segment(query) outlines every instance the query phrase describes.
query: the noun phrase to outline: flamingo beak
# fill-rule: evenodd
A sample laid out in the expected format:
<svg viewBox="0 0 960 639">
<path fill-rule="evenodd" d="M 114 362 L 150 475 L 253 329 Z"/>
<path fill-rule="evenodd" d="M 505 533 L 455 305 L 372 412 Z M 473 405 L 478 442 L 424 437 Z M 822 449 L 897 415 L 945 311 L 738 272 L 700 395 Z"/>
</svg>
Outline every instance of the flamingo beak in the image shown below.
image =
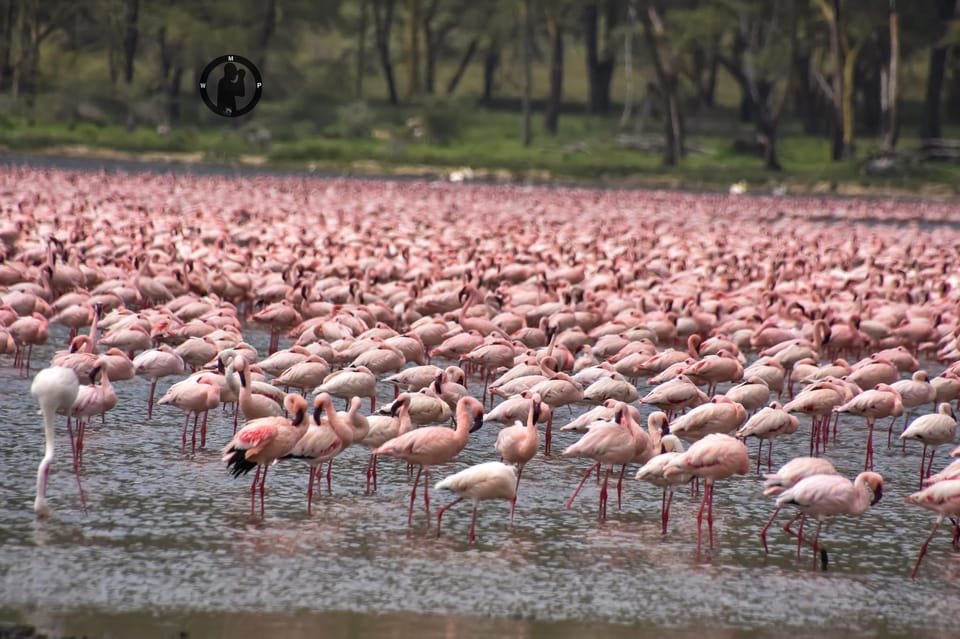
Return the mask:
<svg viewBox="0 0 960 639">
<path fill-rule="evenodd" d="M 873 506 L 881 500 L 883 492 L 883 488 L 882 483 L 878 483 L 874 490 L 874 496 L 872 501 L 870 505 Z"/>
<path fill-rule="evenodd" d="M 541 409 L 541 402 L 536 402 L 536 400 L 533 404 L 533 421 L 535 425 L 540 419 Z"/>
<path fill-rule="evenodd" d="M 474 416 L 473 424 L 469 431 L 471 433 L 475 432 L 480 429 L 483 425 L 483 419 L 484 415 L 482 411 Z"/>
<path fill-rule="evenodd" d="M 313 417 L 315 424 L 320 424 L 321 420 L 322 410 L 323 412 L 322 404 L 318 404 L 314 410 Z"/>
<path fill-rule="evenodd" d="M 96 365 L 91 371 L 89 375 L 90 384 L 95 384 L 97 375 L 100 373 L 101 367 Z"/>
<path fill-rule="evenodd" d="M 240 370 L 242 371 L 238 371 L 238 375 L 240 379 L 241 386 L 245 386 L 247 385 L 246 378 L 244 371 Z"/>
<path fill-rule="evenodd" d="M 389 413 L 391 417 L 397 417 L 401 403 L 398 401 L 394 401 L 389 408 Z"/>
</svg>

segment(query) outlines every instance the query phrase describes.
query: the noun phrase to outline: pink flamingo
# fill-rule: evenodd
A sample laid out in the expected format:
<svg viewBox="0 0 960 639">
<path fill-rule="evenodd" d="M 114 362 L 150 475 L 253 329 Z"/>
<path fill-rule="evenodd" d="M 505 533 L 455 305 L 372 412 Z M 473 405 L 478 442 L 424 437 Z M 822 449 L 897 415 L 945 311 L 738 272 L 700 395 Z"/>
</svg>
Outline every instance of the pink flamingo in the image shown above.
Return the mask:
<svg viewBox="0 0 960 639">
<path fill-rule="evenodd" d="M 923 443 L 923 451 L 920 468 L 920 487 L 922 488 L 924 479 L 930 475 L 932 470 L 932 462 L 937 446 L 952 442 L 956 436 L 957 424 L 952 407 L 949 403 L 943 402 L 939 406 L 938 412 L 922 416 L 912 421 L 900 436 L 901 440 L 912 439 Z M 932 448 L 925 470 L 924 466 L 928 446 Z"/>
<path fill-rule="evenodd" d="M 825 459 L 813 457 L 799 457 L 791 460 L 778 469 L 775 473 L 764 474 L 764 496 L 776 496 L 794 485 L 803 478 L 814 475 L 833 475 L 838 474 L 833 465 Z M 781 509 L 778 505 L 760 533 L 765 553 L 769 552 L 765 538 L 767 531 Z M 792 534 L 790 527 L 797 518 L 805 516 L 800 512 L 785 525 L 784 529 Z M 801 546 L 801 539 L 798 535 L 798 559 Z"/>
<path fill-rule="evenodd" d="M 279 416 L 282 412 L 279 404 L 271 398 L 260 394 L 254 394 L 251 390 L 251 381 L 249 377 L 249 365 L 244 355 L 238 355 L 233 362 L 240 381 L 239 407 L 246 421 L 267 417 Z"/>
<path fill-rule="evenodd" d="M 769 472 L 771 468 L 772 439 L 779 436 L 795 433 L 799 425 L 799 419 L 783 410 L 778 402 L 773 402 L 768 406 L 764 408 L 753 416 L 742 426 L 736 431 L 736 437 L 743 439 L 752 436 L 758 438 L 757 473 L 761 472 L 760 467 L 763 440 L 769 440 L 767 460 Z"/>
<path fill-rule="evenodd" d="M 788 505 L 796 506 L 804 515 L 817 517 L 817 529 L 812 542 L 814 566 L 819 552 L 823 569 L 826 569 L 828 561 L 827 551 L 819 546 L 819 536 L 824 519 L 828 516 L 837 515 L 861 515 L 871 506 L 879 502 L 882 496 L 883 477 L 875 472 L 863 472 L 858 475 L 853 482 L 839 475 L 812 475 L 801 480 L 792 487 L 781 493 L 775 503 L 778 508 Z M 802 522 L 798 534 L 803 542 Z"/>
<path fill-rule="evenodd" d="M 906 503 L 914 504 L 933 511 L 937 513 L 937 518 L 933 529 L 921 547 L 919 555 L 910 578 L 915 579 L 921 562 L 927 551 L 929 543 L 946 517 L 957 518 L 960 514 L 960 478 L 939 481 L 905 498 Z M 954 547 L 957 547 L 957 533 L 954 537 Z"/>
<path fill-rule="evenodd" d="M 323 462 L 329 462 L 327 477 L 328 492 L 331 491 L 332 460 L 351 444 L 354 439 L 353 429 L 334 409 L 331 397 L 325 393 L 321 393 L 315 397 L 313 404 L 314 408 L 313 419 L 303 436 L 289 452 L 286 458 L 306 460 L 309 468 L 309 476 L 307 492 L 307 514 L 311 512 L 315 480 L 320 481 Z M 360 399 L 355 397 L 351 402 L 351 408 L 359 409 Z M 327 419 L 322 420 L 322 414 L 325 410 Z"/>
<path fill-rule="evenodd" d="M 307 409 L 306 400 L 298 395 L 289 393 L 284 400 L 284 407 L 293 418 L 275 417 L 268 417 L 250 421 L 234 435 L 230 442 L 224 447 L 222 461 L 226 462 L 228 469 L 234 477 L 246 474 L 256 466 L 257 470 L 251 487 L 251 517 L 254 513 L 256 488 L 259 481 L 261 519 L 264 515 L 264 485 L 269 465 L 289 453 L 306 432 L 305 422 Z"/>
<path fill-rule="evenodd" d="M 71 417 L 76 420 L 77 431 L 74 446 L 74 464 L 76 470 L 82 463 L 83 443 L 86 426 L 91 418 L 97 415 L 103 415 L 116 406 L 117 396 L 113 389 L 105 363 L 106 357 L 102 355 L 98 359 L 96 365 L 90 375 L 91 384 L 80 386 L 75 400 L 68 413 L 68 422 Z M 102 382 L 98 385 L 94 382 L 99 373 Z"/>
<path fill-rule="evenodd" d="M 701 545 L 701 533 L 703 516 L 706 508 L 710 546 L 713 547 L 713 527 L 712 506 L 715 480 L 725 479 L 735 474 L 746 474 L 749 470 L 749 455 L 745 445 L 737 439 L 725 434 L 713 433 L 696 442 L 685 452 L 672 460 L 664 472 L 664 477 L 669 480 L 675 475 L 684 473 L 705 479 L 704 493 L 698 513 L 698 550 Z"/>
<path fill-rule="evenodd" d="M 157 348 L 144 351 L 136 356 L 133 361 L 135 373 L 145 377 L 151 381 L 150 394 L 148 402 L 148 420 L 151 420 L 157 381 L 161 378 L 172 375 L 179 375 L 185 373 L 185 366 L 184 361 L 169 345 L 161 344 Z"/>
<path fill-rule="evenodd" d="M 516 500 L 516 494 L 525 464 L 529 462 L 537 453 L 539 446 L 539 434 L 536 424 L 539 418 L 539 412 L 541 403 L 539 394 L 533 394 L 525 426 L 518 422 L 514 425 L 500 430 L 494 446 L 495 450 L 500 453 L 501 460 L 516 465 L 516 486 L 514 492 L 514 496 L 511 500 L 510 517 L 511 527 L 513 523 Z"/>
<path fill-rule="evenodd" d="M 662 488 L 661 513 L 661 524 L 662 534 L 666 534 L 673 495 L 675 486 L 688 482 L 692 479 L 692 475 L 688 473 L 673 473 L 669 479 L 665 476 L 665 471 L 675 457 L 680 455 L 685 451 L 682 441 L 674 435 L 668 434 L 661 438 L 660 444 L 661 452 L 645 463 L 637 472 L 635 476 L 637 480 L 645 481 Z"/>
<path fill-rule="evenodd" d="M 189 378 L 170 387 L 165 395 L 158 401 L 158 405 L 170 404 L 184 411 L 185 415 L 182 436 L 182 451 L 185 451 L 186 435 L 190 414 L 194 413 L 194 420 L 192 436 L 192 453 L 196 449 L 196 431 L 200 412 L 205 416 L 201 428 L 201 448 L 205 445 L 206 426 L 208 411 L 217 407 L 220 402 L 220 386 L 216 380 L 207 375 L 203 374 L 193 378 Z"/>
<path fill-rule="evenodd" d="M 424 474 L 424 504 L 429 518 L 429 466 L 447 463 L 456 457 L 466 446 L 469 433 L 479 430 L 483 424 L 483 404 L 470 396 L 461 399 L 456 406 L 456 430 L 441 426 L 433 426 L 416 429 L 390 440 L 372 452 L 377 455 L 389 455 L 419 466 L 410 497 L 410 505 L 408 515 L 408 525 L 412 525 L 413 507 L 420 476 Z"/>
<path fill-rule="evenodd" d="M 474 543 L 478 506 L 480 500 L 501 499 L 509 500 L 511 504 L 511 515 L 516 499 L 516 490 L 519 480 L 515 467 L 500 462 L 494 461 L 474 465 L 442 480 L 435 485 L 435 490 L 447 489 L 459 494 L 457 499 L 437 510 L 437 537 L 440 535 L 442 514 L 449 508 L 466 498 L 473 499 L 473 508 L 472 521 L 469 536 L 470 543 Z"/>
<path fill-rule="evenodd" d="M 369 429 L 367 434 L 359 444 L 372 450 L 381 446 L 393 439 L 410 431 L 412 427 L 409 411 L 410 394 L 404 393 L 398 395 L 391 406 L 390 415 L 372 415 L 367 417 Z M 367 479 L 366 492 L 370 495 L 372 482 L 372 491 L 377 491 L 377 455 L 371 452 L 366 471 Z"/>
<path fill-rule="evenodd" d="M 620 402 L 613 421 L 605 422 L 595 422 L 581 439 L 564 450 L 561 456 L 568 457 L 582 457 L 592 459 L 596 462 L 588 468 L 574 492 L 565 504 L 565 508 L 569 509 L 587 479 L 593 471 L 605 465 L 606 469 L 600 493 L 600 503 L 598 517 L 603 522 L 606 518 L 607 486 L 613 466 L 631 464 L 636 454 L 636 444 L 633 431 L 624 424 L 626 406 Z"/>
<path fill-rule="evenodd" d="M 897 416 L 903 413 L 903 406 L 899 393 L 888 384 L 880 383 L 874 389 L 863 392 L 841 406 L 832 409 L 836 412 L 841 413 L 845 412 L 866 417 L 868 428 L 867 449 L 864 468 L 870 471 L 873 467 L 873 444 L 872 444 L 875 420 L 880 418 Z"/>
</svg>

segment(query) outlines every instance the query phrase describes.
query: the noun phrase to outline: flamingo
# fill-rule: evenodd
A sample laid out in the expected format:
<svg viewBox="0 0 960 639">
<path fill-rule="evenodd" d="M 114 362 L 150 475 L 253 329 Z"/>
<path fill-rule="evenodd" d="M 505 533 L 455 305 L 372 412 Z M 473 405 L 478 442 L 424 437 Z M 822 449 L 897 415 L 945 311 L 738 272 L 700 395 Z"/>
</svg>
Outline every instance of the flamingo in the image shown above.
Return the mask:
<svg viewBox="0 0 960 639">
<path fill-rule="evenodd" d="M 664 477 L 668 480 L 679 474 L 688 474 L 705 479 L 706 485 L 697 517 L 698 523 L 697 545 L 700 549 L 702 522 L 705 508 L 708 525 L 710 546 L 713 546 L 713 525 L 712 509 L 714 482 L 719 479 L 725 479 L 735 474 L 746 474 L 749 470 L 749 455 L 745 445 L 739 440 L 726 434 L 712 433 L 693 443 L 688 450 L 672 460 L 664 471 Z"/>
<path fill-rule="evenodd" d="M 439 426 L 425 427 L 410 431 L 387 442 L 373 451 L 375 455 L 389 455 L 419 466 L 410 497 L 410 505 L 408 515 L 408 525 L 412 525 L 413 507 L 420 476 L 424 474 L 424 503 L 429 519 L 429 466 L 447 463 L 456 457 L 466 446 L 469 433 L 479 430 L 483 424 L 483 404 L 470 396 L 461 399 L 457 404 L 456 419 L 456 429 Z"/>
<path fill-rule="evenodd" d="M 185 373 L 185 364 L 183 358 L 176 353 L 169 345 L 161 344 L 155 349 L 149 349 L 138 354 L 133 361 L 135 373 L 145 377 L 151 381 L 150 393 L 148 401 L 148 420 L 151 420 L 157 381 L 161 378 L 172 375 L 179 375 Z"/>
<path fill-rule="evenodd" d="M 832 463 L 825 459 L 813 457 L 798 457 L 791 460 L 782 466 L 774 473 L 764 474 L 764 496 L 776 496 L 794 485 L 803 478 L 814 475 L 833 475 L 838 474 Z M 768 553 L 766 538 L 767 531 L 781 509 L 778 505 L 762 529 L 760 534 L 765 553 Z M 790 526 L 798 517 L 802 517 L 804 513 L 799 513 L 784 526 L 785 531 L 791 532 Z M 798 559 L 802 539 L 798 535 Z"/>
<path fill-rule="evenodd" d="M 354 441 L 354 432 L 351 426 L 334 410 L 332 400 L 329 394 L 321 393 L 314 398 L 314 408 L 313 419 L 304 434 L 284 457 L 305 460 L 309 468 L 309 476 L 307 492 L 307 514 L 311 513 L 315 479 L 319 481 L 323 462 L 330 462 Z M 331 470 L 328 466 L 327 481 L 329 493 L 331 489 Z M 351 399 L 351 406 L 359 407 L 359 397 Z M 322 421 L 322 414 L 325 410 L 327 419 Z"/>
<path fill-rule="evenodd" d="M 75 469 L 82 463 L 83 443 L 86 426 L 90 419 L 97 415 L 102 415 L 116 406 L 117 397 L 110 381 L 105 361 L 106 357 L 102 355 L 98 357 L 97 363 L 90 375 L 91 385 L 81 385 L 75 400 L 67 413 L 69 420 L 72 416 L 76 421 L 77 429 L 74 450 L 74 463 Z M 97 386 L 94 382 L 99 372 L 102 382 Z"/>
<path fill-rule="evenodd" d="M 376 393 L 376 376 L 367 368 L 362 366 L 355 368 L 348 368 L 332 373 L 325 378 L 323 382 L 313 390 L 314 394 L 326 393 L 349 401 L 353 396 L 370 397 L 371 412 L 375 409 Z"/>
<path fill-rule="evenodd" d="M 509 500 L 511 504 L 511 514 L 516 500 L 516 489 L 519 481 L 518 472 L 514 467 L 500 462 L 494 461 L 474 465 L 442 480 L 435 485 L 434 490 L 447 489 L 459 494 L 455 500 L 437 510 L 437 538 L 440 534 L 442 514 L 449 508 L 467 498 L 473 500 L 473 511 L 469 539 L 470 543 L 474 543 L 478 506 L 480 500 L 501 499 Z"/>
<path fill-rule="evenodd" d="M 663 489 L 661 504 L 661 526 L 662 534 L 666 535 L 673 494 L 675 486 L 689 482 L 692 478 L 692 473 L 673 473 L 669 479 L 663 474 L 673 459 L 684 452 L 684 447 L 682 441 L 674 435 L 668 434 L 661 438 L 661 452 L 645 463 L 637 472 L 635 476 L 637 480 L 645 481 Z"/>
<path fill-rule="evenodd" d="M 606 518 L 607 486 L 613 465 L 625 465 L 633 461 L 636 453 L 636 445 L 633 431 L 627 426 L 623 424 L 625 404 L 618 405 L 614 421 L 604 422 L 595 422 L 581 439 L 564 450 L 561 456 L 568 457 L 584 457 L 596 461 L 588 469 L 574 492 L 565 504 L 565 508 L 569 509 L 590 474 L 602 466 L 606 467 L 604 478 L 600 493 L 600 503 L 598 517 L 603 522 Z"/>
<path fill-rule="evenodd" d="M 372 451 L 393 439 L 410 431 L 412 427 L 409 411 L 410 394 L 404 393 L 397 396 L 392 405 L 390 415 L 372 415 L 367 418 L 369 426 L 368 434 L 358 443 Z M 371 479 L 373 492 L 377 491 L 377 455 L 371 451 L 366 472 L 367 478 L 366 494 L 371 493 Z"/>
<path fill-rule="evenodd" d="M 866 471 L 859 474 L 852 483 L 848 478 L 837 475 L 814 475 L 806 477 L 780 494 L 776 501 L 777 509 L 787 505 L 794 505 L 807 516 L 816 516 L 818 523 L 812 544 L 815 568 L 818 551 L 820 555 L 822 567 L 826 569 L 828 561 L 827 551 L 819 546 L 819 537 L 824 518 L 834 515 L 860 515 L 882 498 L 883 478 L 879 473 Z M 799 533 L 802 543 L 802 524 Z"/>
<path fill-rule="evenodd" d="M 254 394 L 251 390 L 251 381 L 249 377 L 249 365 L 244 355 L 238 355 L 234 361 L 234 366 L 239 377 L 240 382 L 239 407 L 246 421 L 267 417 L 279 416 L 282 412 L 279 404 L 271 398 L 260 394 Z"/>
<path fill-rule="evenodd" d="M 256 467 L 257 471 L 251 486 L 251 517 L 255 511 L 255 495 L 259 479 L 260 505 L 260 516 L 264 517 L 264 486 L 268 466 L 289 453 L 306 432 L 305 426 L 307 407 L 306 400 L 299 395 L 289 394 L 284 401 L 284 408 L 293 418 L 275 417 L 267 417 L 250 421 L 234 435 L 232 439 L 222 450 L 222 461 L 226 462 L 227 468 L 235 478 L 245 474 Z"/>
<path fill-rule="evenodd" d="M 540 395 L 543 403 L 550 405 L 554 410 L 562 406 L 578 402 L 583 400 L 583 387 L 564 373 L 555 373 L 552 377 L 536 384 L 529 391 Z M 552 411 L 545 429 L 545 437 L 544 452 L 545 456 L 550 456 L 551 452 L 552 426 L 552 417 Z"/>
<path fill-rule="evenodd" d="M 845 412 L 866 417 L 868 428 L 867 449 L 864 466 L 865 470 L 873 469 L 873 447 L 872 443 L 875 419 L 901 415 L 903 411 L 903 406 L 899 393 L 888 384 L 880 383 L 874 389 L 865 391 L 844 404 L 833 409 L 836 412 L 841 413 Z"/>
<path fill-rule="evenodd" d="M 170 404 L 184 411 L 185 415 L 182 436 L 182 451 L 185 451 L 186 432 L 190 414 L 194 413 L 194 421 L 192 439 L 192 451 L 195 451 L 197 422 L 201 411 L 204 415 L 204 420 L 201 429 L 201 448 L 205 445 L 206 426 L 208 411 L 217 407 L 220 402 L 220 387 L 216 380 L 206 374 L 202 374 L 193 378 L 189 378 L 170 387 L 165 395 L 158 401 L 158 405 Z"/>
<path fill-rule="evenodd" d="M 670 432 L 684 440 L 691 442 L 695 441 L 710 433 L 717 433 L 730 434 L 746 421 L 746 412 L 742 405 L 724 396 L 715 396 L 707 403 L 696 407 L 688 413 L 677 418 L 670 424 Z"/>
<path fill-rule="evenodd" d="M 79 382 L 75 372 L 69 368 L 54 366 L 38 371 L 31 384 L 31 393 L 37 400 L 44 423 L 45 453 L 38 467 L 34 510 L 38 517 L 47 517 L 51 513 L 46 498 L 49 469 L 54 457 L 55 449 L 55 420 L 57 414 L 69 411 L 78 394 Z M 78 474 L 76 474 L 83 509 L 86 513 L 86 502 Z"/>
<path fill-rule="evenodd" d="M 757 413 L 738 429 L 735 436 L 742 439 L 752 436 L 758 438 L 757 468 L 759 474 L 763 440 L 769 440 L 767 461 L 769 472 L 771 468 L 772 439 L 779 436 L 795 433 L 799 425 L 799 419 L 785 411 L 778 402 L 773 402 Z"/>
<path fill-rule="evenodd" d="M 919 417 L 911 422 L 900 436 L 901 440 L 912 439 L 923 443 L 923 451 L 920 468 L 920 487 L 922 488 L 924 479 L 930 475 L 932 470 L 932 462 L 937 446 L 952 442 L 956 435 L 957 429 L 957 423 L 950 403 L 944 402 L 939 405 L 938 412 Z M 932 449 L 925 470 L 924 465 L 928 446 Z"/>
<path fill-rule="evenodd" d="M 957 518 L 960 514 L 960 477 L 937 482 L 905 498 L 905 502 L 923 507 L 937 513 L 937 518 L 930 534 L 922 544 L 919 555 L 910 577 L 915 580 L 921 562 L 927 551 L 929 543 L 946 517 Z M 954 539 L 955 547 L 957 538 L 955 534 Z"/>
<path fill-rule="evenodd" d="M 537 453 L 539 446 L 539 433 L 536 426 L 539 416 L 541 402 L 539 394 L 532 394 L 526 424 L 522 424 L 518 421 L 515 425 L 501 429 L 497 437 L 494 447 L 501 457 L 501 461 L 505 461 L 516 465 L 516 483 L 510 509 L 510 522 L 512 527 L 516 502 L 516 495 L 524 467 Z"/>
</svg>

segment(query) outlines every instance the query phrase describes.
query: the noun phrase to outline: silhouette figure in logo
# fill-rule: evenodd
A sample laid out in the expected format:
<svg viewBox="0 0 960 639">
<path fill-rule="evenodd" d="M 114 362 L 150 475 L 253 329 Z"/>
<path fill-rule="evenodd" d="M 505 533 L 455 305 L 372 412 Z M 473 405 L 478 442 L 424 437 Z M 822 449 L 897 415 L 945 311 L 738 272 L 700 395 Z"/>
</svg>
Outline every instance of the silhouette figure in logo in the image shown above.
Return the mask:
<svg viewBox="0 0 960 639">
<path fill-rule="evenodd" d="M 228 62 L 224 67 L 224 75 L 218 83 L 217 98 L 217 108 L 223 113 L 229 115 L 237 110 L 236 98 L 245 96 L 244 78 L 245 74 L 245 69 L 238 70 L 235 64 Z"/>
</svg>

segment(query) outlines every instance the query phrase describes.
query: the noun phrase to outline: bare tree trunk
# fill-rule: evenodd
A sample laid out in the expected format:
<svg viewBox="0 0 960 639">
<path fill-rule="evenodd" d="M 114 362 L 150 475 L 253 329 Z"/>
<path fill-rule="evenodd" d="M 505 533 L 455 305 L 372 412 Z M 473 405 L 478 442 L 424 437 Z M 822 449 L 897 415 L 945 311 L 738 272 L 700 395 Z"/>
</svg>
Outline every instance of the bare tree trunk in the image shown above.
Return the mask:
<svg viewBox="0 0 960 639">
<path fill-rule="evenodd" d="M 494 83 L 496 71 L 499 65 L 500 61 L 499 43 L 492 40 L 484 58 L 483 79 L 483 88 L 482 103 L 489 106 L 492 102 L 493 98 Z"/>
<path fill-rule="evenodd" d="M 421 20 L 424 37 L 425 59 L 424 88 L 425 93 L 433 95 L 435 91 L 435 85 L 437 54 L 437 36 L 434 31 L 433 26 L 433 21 L 439 0 L 433 0 L 424 14 Z"/>
<path fill-rule="evenodd" d="M 126 0 L 125 4 L 123 45 L 124 61 L 124 80 L 126 84 L 132 83 L 134 75 L 134 66 L 139 32 L 138 22 L 139 0 Z"/>
<path fill-rule="evenodd" d="M 182 65 L 178 64 L 174 68 L 168 86 L 168 117 L 171 124 L 178 122 L 180 119 L 180 93 L 182 81 L 182 77 L 184 69 Z"/>
<path fill-rule="evenodd" d="M 586 44 L 587 64 L 587 72 L 589 91 L 589 108 L 592 113 L 607 113 L 611 107 L 610 88 L 614 67 L 614 55 L 607 41 L 601 57 L 600 36 L 599 32 L 600 20 L 598 1 L 594 0 L 584 7 L 583 21 Z M 605 31 L 606 35 L 605 40 L 609 41 L 609 35 L 615 15 L 614 10 L 614 3 L 608 0 L 607 6 Z"/>
<path fill-rule="evenodd" d="M 453 94 L 474 55 L 477 50 L 479 42 L 479 38 L 473 38 L 470 42 L 464 54 L 461 59 L 456 71 L 449 81 L 446 91 L 447 95 Z"/>
<path fill-rule="evenodd" d="M 549 88 L 544 121 L 545 130 L 552 135 L 556 135 L 558 128 L 558 122 L 562 104 L 563 92 L 563 81 L 564 47 L 562 26 L 555 17 L 551 16 L 548 23 L 548 29 L 551 41 L 549 71 Z"/>
<path fill-rule="evenodd" d="M 931 50 L 927 84 L 922 131 L 921 135 L 925 138 L 937 138 L 941 136 L 941 95 L 948 50 L 947 46 L 936 46 Z M 957 0 L 937 0 L 938 15 L 940 19 L 939 32 L 943 33 L 949 21 L 953 18 Z M 935 37 L 934 41 L 940 39 Z"/>
<path fill-rule="evenodd" d="M 845 123 L 845 82 L 846 52 L 841 39 L 841 0 L 832 0 L 832 6 L 827 4 L 827 0 L 817 0 L 828 25 L 831 53 L 835 63 L 832 86 L 833 115 L 832 130 L 832 142 L 831 159 L 835 161 L 842 159 L 847 155 Z"/>
<path fill-rule="evenodd" d="M 530 145 L 532 139 L 531 118 L 532 67 L 532 15 L 531 0 L 523 0 L 521 7 L 521 26 L 523 78 L 522 111 L 522 143 L 525 147 Z"/>
<path fill-rule="evenodd" d="M 408 44 L 409 48 L 408 83 L 408 95 L 412 97 L 417 95 L 421 92 L 420 75 L 420 54 L 419 39 L 420 17 L 420 5 L 419 0 L 408 0 Z"/>
<path fill-rule="evenodd" d="M 897 115 L 897 102 L 899 55 L 899 23 L 895 0 L 890 0 L 889 28 L 890 38 L 890 56 L 886 90 L 884 95 L 886 106 L 884 125 L 886 129 L 886 134 L 884 140 L 884 148 L 891 151 L 895 148 L 899 132 L 899 125 Z"/>
<path fill-rule="evenodd" d="M 0 90 L 6 89 L 9 85 L 12 73 L 11 62 L 11 55 L 17 11 L 17 0 L 3 0 L 0 4 Z"/>
<path fill-rule="evenodd" d="M 261 73 L 264 73 L 267 62 L 267 54 L 269 45 L 275 30 L 277 9 L 276 4 L 276 0 L 265 0 L 266 6 L 258 43 L 258 63 Z"/>
<path fill-rule="evenodd" d="M 358 32 L 357 55 L 356 67 L 354 83 L 354 94 L 357 99 L 362 99 L 363 95 L 363 80 L 365 71 L 366 57 L 366 42 L 368 15 L 368 0 L 361 0 L 360 13 L 360 23 Z"/>
<path fill-rule="evenodd" d="M 634 87 L 632 61 L 633 55 L 632 51 L 633 31 L 636 20 L 636 8 L 634 0 L 629 0 L 627 10 L 628 27 L 624 35 L 624 102 L 623 109 L 620 121 L 620 127 L 625 128 L 630 121 L 632 112 L 634 96 Z"/>
<path fill-rule="evenodd" d="M 375 39 L 388 91 L 389 102 L 393 105 L 399 104 L 390 50 L 390 34 L 392 29 L 394 14 L 395 0 L 373 0 L 373 12 L 375 28 Z"/>
<path fill-rule="evenodd" d="M 657 76 L 659 93 L 663 102 L 665 143 L 663 160 L 666 165 L 675 165 L 683 155 L 684 139 L 682 112 L 678 96 L 678 78 L 675 66 L 670 59 L 670 54 L 666 50 L 661 51 L 658 36 L 663 36 L 663 24 L 653 3 L 647 2 L 645 8 L 641 13 L 641 19 L 648 48 Z"/>
</svg>

